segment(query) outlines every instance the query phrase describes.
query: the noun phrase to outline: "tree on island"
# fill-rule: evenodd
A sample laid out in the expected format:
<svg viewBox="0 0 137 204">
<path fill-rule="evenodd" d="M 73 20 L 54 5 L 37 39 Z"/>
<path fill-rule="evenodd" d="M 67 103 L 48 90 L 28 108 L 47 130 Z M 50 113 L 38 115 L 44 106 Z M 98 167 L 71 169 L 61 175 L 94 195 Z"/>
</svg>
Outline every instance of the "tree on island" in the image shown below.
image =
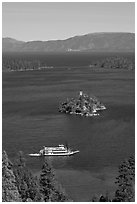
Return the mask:
<svg viewBox="0 0 137 204">
<path fill-rule="evenodd" d="M 77 114 L 83 116 L 92 116 L 99 115 L 99 113 L 96 113 L 100 110 L 103 110 L 107 108 L 94 96 L 90 96 L 86 94 L 81 91 L 80 90 L 79 96 L 77 98 L 73 99 L 68 99 L 64 102 L 61 105 L 60 103 L 59 111 L 65 113 L 73 114 Z"/>
</svg>

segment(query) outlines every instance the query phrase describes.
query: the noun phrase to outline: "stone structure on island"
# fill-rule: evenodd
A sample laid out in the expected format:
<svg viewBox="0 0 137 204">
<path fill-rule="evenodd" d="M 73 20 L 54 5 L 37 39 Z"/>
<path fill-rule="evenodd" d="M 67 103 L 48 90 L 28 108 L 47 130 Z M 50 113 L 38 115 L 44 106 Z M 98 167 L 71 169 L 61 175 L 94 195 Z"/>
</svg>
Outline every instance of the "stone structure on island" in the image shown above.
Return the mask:
<svg viewBox="0 0 137 204">
<path fill-rule="evenodd" d="M 60 105 L 59 110 L 61 112 L 71 114 L 75 114 L 83 116 L 94 116 L 99 115 L 99 111 L 101 110 L 105 110 L 106 108 L 97 98 L 93 96 L 89 96 L 81 91 L 80 90 L 78 97 L 74 99 L 75 98 L 69 99 L 68 99 Z"/>
</svg>

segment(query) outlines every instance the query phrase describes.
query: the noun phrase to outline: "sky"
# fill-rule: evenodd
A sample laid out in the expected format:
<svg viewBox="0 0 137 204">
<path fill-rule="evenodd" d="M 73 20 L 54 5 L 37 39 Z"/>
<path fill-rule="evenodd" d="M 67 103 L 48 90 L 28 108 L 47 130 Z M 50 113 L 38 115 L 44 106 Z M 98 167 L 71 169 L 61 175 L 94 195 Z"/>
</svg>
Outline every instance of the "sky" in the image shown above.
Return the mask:
<svg viewBox="0 0 137 204">
<path fill-rule="evenodd" d="M 33 2 L 29 3 L 25 2 L 2 2 L 2 37 L 9 37 L 24 41 L 41 40 L 45 41 L 48 40 L 60 40 L 79 35 L 98 32 L 135 32 L 135 2 L 102 2 L 104 3 L 96 2 Z"/>
</svg>

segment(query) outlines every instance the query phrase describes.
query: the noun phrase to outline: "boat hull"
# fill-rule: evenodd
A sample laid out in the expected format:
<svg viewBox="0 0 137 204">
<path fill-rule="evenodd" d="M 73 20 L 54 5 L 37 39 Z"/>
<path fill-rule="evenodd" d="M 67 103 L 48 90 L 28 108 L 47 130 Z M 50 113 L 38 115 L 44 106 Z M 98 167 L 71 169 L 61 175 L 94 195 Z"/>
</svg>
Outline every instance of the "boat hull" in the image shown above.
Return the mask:
<svg viewBox="0 0 137 204">
<path fill-rule="evenodd" d="M 77 153 L 79 153 L 78 149 L 77 151 L 67 152 L 69 153 L 64 153 L 60 154 L 62 153 L 58 154 L 51 153 L 47 154 L 42 154 L 38 153 L 30 154 L 28 155 L 34 157 L 49 156 L 69 156 L 73 155 Z"/>
</svg>

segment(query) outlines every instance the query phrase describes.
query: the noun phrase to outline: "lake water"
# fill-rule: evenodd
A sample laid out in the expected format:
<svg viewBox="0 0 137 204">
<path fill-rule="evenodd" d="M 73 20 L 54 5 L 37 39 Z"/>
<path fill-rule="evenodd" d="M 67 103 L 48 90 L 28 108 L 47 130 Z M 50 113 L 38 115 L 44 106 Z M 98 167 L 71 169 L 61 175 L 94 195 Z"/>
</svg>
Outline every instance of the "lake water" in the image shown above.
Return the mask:
<svg viewBox="0 0 137 204">
<path fill-rule="evenodd" d="M 25 154 L 38 152 L 43 145 L 48 146 L 54 146 L 67 142 L 72 148 L 80 150 L 80 153 L 70 157 L 64 158 L 52 158 L 50 159 L 56 171 L 56 176 L 63 186 L 68 195 L 75 201 L 90 201 L 93 195 L 107 192 L 111 195 L 115 189 L 114 181 L 118 170 L 118 166 L 123 159 L 127 158 L 134 153 L 135 141 L 135 106 L 134 97 L 135 93 L 134 84 L 134 72 L 130 71 L 108 70 L 103 71 L 99 70 L 95 71 L 90 68 L 73 68 L 61 68 L 35 71 L 19 72 L 3 73 L 3 147 L 7 152 L 11 160 L 14 159 L 18 151 L 22 150 Z M 70 97 L 75 97 L 78 93 L 80 89 L 87 93 L 95 95 L 99 100 L 105 104 L 107 110 L 102 112 L 99 117 L 85 118 L 77 116 L 68 115 L 58 112 L 59 103 Z M 43 158 L 31 158 L 27 157 L 27 162 L 29 167 L 35 173 L 39 172 L 43 162 Z"/>
</svg>

